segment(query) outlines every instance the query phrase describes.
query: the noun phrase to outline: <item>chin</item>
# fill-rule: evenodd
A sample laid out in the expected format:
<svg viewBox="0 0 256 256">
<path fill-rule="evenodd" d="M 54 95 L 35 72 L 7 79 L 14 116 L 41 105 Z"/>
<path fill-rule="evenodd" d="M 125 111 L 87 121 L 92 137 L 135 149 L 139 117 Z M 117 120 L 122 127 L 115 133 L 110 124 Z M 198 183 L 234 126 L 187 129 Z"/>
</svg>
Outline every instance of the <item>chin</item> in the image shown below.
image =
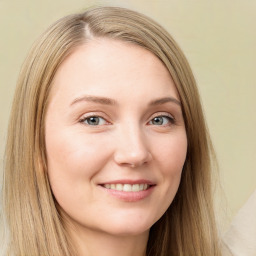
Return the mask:
<svg viewBox="0 0 256 256">
<path fill-rule="evenodd" d="M 112 222 L 108 222 L 111 223 L 110 225 L 103 227 L 105 231 L 106 232 L 112 235 L 119 236 L 137 236 L 146 233 L 148 233 L 151 227 L 154 223 L 152 222 L 144 222 L 139 218 L 136 219 L 138 220 L 135 220 L 131 218 L 131 219 L 125 221 L 125 220 Z"/>
<path fill-rule="evenodd" d="M 118 228 L 109 230 L 105 230 L 105 232 L 113 236 L 124 237 L 138 236 L 143 234 L 147 234 L 149 232 L 150 228 L 145 229 L 147 228 L 127 227 L 120 227 Z"/>
</svg>

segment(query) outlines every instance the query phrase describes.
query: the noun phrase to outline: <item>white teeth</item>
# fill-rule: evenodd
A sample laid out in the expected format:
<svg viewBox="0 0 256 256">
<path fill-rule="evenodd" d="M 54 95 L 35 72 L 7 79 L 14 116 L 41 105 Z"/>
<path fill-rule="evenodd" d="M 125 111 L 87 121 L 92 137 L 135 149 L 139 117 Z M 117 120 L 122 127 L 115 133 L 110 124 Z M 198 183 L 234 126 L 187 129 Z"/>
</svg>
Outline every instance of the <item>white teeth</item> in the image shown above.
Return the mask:
<svg viewBox="0 0 256 256">
<path fill-rule="evenodd" d="M 130 184 L 124 184 L 123 187 L 123 191 L 130 192 L 132 189 L 132 185 Z"/>
<path fill-rule="evenodd" d="M 122 184 L 116 184 L 116 190 L 121 191 L 123 190 L 123 188 Z"/>
<path fill-rule="evenodd" d="M 118 191 L 133 192 L 137 192 L 145 190 L 149 188 L 149 185 L 147 184 L 132 184 L 134 185 L 128 184 L 104 184 L 103 186 L 108 189 L 116 190 Z"/>
<path fill-rule="evenodd" d="M 134 184 L 132 187 L 132 191 L 135 192 L 139 191 L 140 187 L 140 185 L 138 184 Z"/>
<path fill-rule="evenodd" d="M 105 187 L 105 188 L 110 189 L 111 187 L 111 185 L 110 184 L 106 184 Z"/>
</svg>

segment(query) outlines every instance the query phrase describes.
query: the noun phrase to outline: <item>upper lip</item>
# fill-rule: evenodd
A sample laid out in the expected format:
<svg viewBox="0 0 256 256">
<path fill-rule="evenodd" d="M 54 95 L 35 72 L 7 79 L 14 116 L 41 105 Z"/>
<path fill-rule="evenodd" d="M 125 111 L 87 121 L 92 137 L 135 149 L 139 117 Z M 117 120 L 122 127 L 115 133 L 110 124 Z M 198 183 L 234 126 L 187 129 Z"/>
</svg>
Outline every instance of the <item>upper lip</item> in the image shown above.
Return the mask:
<svg viewBox="0 0 256 256">
<path fill-rule="evenodd" d="M 137 184 L 142 184 L 155 185 L 155 183 L 149 180 L 143 179 L 134 180 L 126 179 L 121 179 L 119 180 L 115 180 L 99 183 L 99 185 L 110 184 L 132 184 L 130 185 Z"/>
</svg>

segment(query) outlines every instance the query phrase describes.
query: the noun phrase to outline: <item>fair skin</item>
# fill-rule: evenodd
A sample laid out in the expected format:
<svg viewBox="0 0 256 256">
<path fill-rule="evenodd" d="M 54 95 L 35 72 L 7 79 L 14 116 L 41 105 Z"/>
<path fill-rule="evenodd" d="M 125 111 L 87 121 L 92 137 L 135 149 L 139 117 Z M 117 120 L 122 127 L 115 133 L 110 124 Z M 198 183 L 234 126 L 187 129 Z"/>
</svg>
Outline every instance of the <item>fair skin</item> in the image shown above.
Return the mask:
<svg viewBox="0 0 256 256">
<path fill-rule="evenodd" d="M 79 47 L 62 63 L 55 76 L 46 117 L 45 128 L 45 135 L 49 179 L 53 193 L 65 218 L 65 222 L 78 251 L 78 255 L 94 256 L 98 255 L 105 256 L 141 256 L 145 255 L 146 247 L 150 228 L 164 213 L 171 203 L 177 191 L 187 150 L 187 138 L 178 94 L 171 76 L 159 59 L 150 52 L 136 45 L 115 40 L 96 38 Z"/>
</svg>

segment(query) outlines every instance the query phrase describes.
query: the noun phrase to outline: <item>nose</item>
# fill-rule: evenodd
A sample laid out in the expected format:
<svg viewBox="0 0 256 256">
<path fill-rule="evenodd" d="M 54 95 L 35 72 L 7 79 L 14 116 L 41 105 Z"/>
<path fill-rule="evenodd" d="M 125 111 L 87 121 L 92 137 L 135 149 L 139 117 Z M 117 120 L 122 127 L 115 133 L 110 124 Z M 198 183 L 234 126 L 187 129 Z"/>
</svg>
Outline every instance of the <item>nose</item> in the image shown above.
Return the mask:
<svg viewBox="0 0 256 256">
<path fill-rule="evenodd" d="M 146 138 L 138 127 L 132 127 L 130 128 L 126 127 L 121 133 L 118 137 L 119 137 L 116 141 L 116 148 L 114 156 L 114 160 L 118 165 L 132 167 L 132 168 L 141 166 L 151 161 L 152 157 Z"/>
</svg>

